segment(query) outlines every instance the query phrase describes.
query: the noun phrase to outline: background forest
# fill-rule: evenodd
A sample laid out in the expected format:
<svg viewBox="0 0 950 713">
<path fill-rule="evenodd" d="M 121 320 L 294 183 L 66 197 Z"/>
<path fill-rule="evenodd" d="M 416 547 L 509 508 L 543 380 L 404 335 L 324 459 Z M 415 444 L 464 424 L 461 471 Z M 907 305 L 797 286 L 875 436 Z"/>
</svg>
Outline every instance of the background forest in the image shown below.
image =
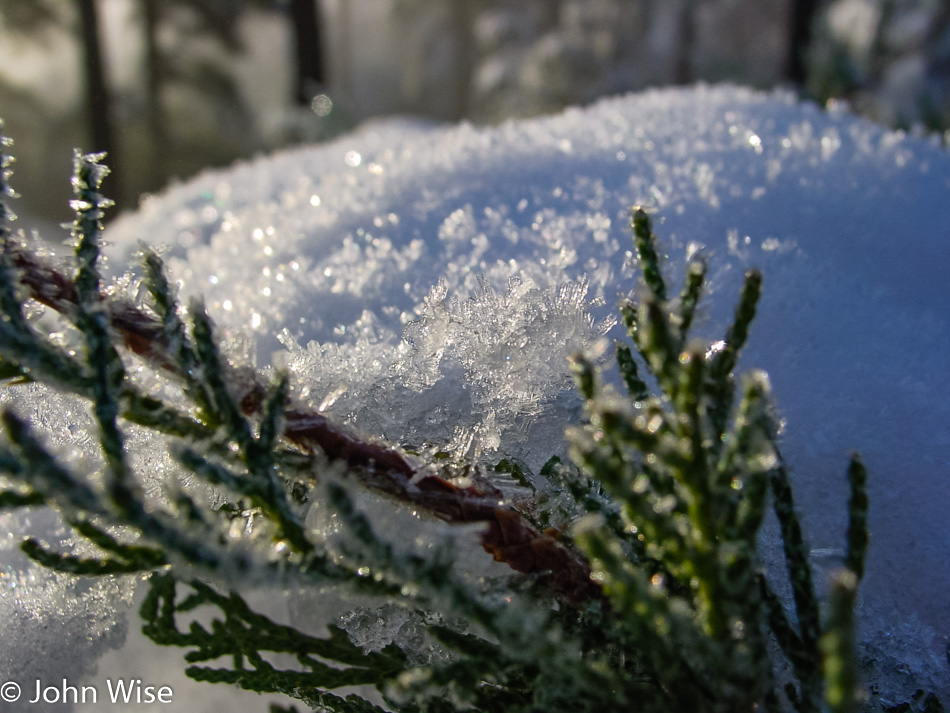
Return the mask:
<svg viewBox="0 0 950 713">
<path fill-rule="evenodd" d="M 328 138 L 373 116 L 397 114 L 486 123 L 550 112 L 606 95 L 661 85 L 727 81 L 759 87 L 792 86 L 818 101 L 847 100 L 854 110 L 889 126 L 944 131 L 950 122 L 950 4 L 934 0 L 286 0 L 0 0 L 0 105 L 10 133 L 17 136 L 21 208 L 54 222 L 68 219 L 63 181 L 72 146 L 109 151 L 113 173 L 106 188 L 122 207 L 135 207 L 139 196 L 208 167 L 288 145 Z"/>
<path fill-rule="evenodd" d="M 855 711 L 933 713 L 950 697 L 946 592 L 950 588 L 946 353 L 950 352 L 945 266 L 950 263 L 950 4 L 941 0 L 0 0 L 0 113 L 15 144 L 0 139 L 0 426 L 0 641 L 0 688 L 115 675 L 166 682 L 193 712 L 263 709 L 260 699 L 184 679 L 236 683 L 252 691 L 286 694 L 316 710 L 367 711 L 372 704 L 326 692 L 362 683 L 401 713 L 456 710 Z M 195 606 L 217 608 L 227 623 L 179 630 Z M 75 263 L 53 256 L 72 207 Z M 770 372 L 734 371 L 754 313 L 759 315 L 743 363 Z M 619 375 L 598 376 L 613 337 Z M 110 155 L 75 155 L 71 202 L 68 159 L 73 146 Z M 143 239 L 157 251 L 131 273 Z M 271 670 L 290 652 L 303 669 Z M 18 225 L 51 243 L 22 243 Z M 147 594 L 135 575 L 158 569 Z M 205 170 L 261 154 L 226 171 Z"/>
</svg>

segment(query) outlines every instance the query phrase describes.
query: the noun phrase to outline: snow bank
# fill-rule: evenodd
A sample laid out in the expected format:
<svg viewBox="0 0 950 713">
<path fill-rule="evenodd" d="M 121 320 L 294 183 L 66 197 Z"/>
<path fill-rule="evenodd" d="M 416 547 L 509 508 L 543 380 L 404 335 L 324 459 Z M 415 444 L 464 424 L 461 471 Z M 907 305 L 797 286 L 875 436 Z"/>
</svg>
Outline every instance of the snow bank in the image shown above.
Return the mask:
<svg viewBox="0 0 950 713">
<path fill-rule="evenodd" d="M 743 364 L 769 370 L 786 428 L 784 443 L 808 537 L 823 562 L 833 562 L 843 541 L 847 452 L 860 449 L 870 470 L 872 546 L 863 600 L 869 605 L 867 636 L 892 653 L 900 637 L 909 642 L 902 665 L 931 669 L 947 685 L 947 669 L 929 654 L 949 635 L 950 546 L 950 382 L 946 377 L 950 305 L 944 272 L 950 263 L 950 155 L 937 147 L 844 115 L 828 114 L 787 97 L 722 86 L 633 94 L 548 118 L 484 129 L 467 126 L 432 130 L 404 122 L 381 123 L 328 145 L 289 152 L 198 178 L 145 202 L 140 211 L 116 221 L 108 230 L 116 271 L 130 263 L 139 240 L 168 245 L 167 260 L 185 295 L 204 295 L 212 315 L 229 336 L 252 335 L 259 364 L 283 363 L 293 369 L 298 395 L 369 432 L 405 443 L 441 442 L 475 454 L 506 453 L 537 464 L 557 449 L 563 423 L 578 413 L 564 364 L 567 353 L 617 334 L 610 321 L 617 299 L 637 287 L 626 215 L 635 202 L 651 205 L 671 270 L 680 276 L 687 253 L 701 248 L 710 258 L 711 294 L 701 327 L 711 339 L 723 332 L 746 266 L 762 267 L 766 290 Z"/>
</svg>

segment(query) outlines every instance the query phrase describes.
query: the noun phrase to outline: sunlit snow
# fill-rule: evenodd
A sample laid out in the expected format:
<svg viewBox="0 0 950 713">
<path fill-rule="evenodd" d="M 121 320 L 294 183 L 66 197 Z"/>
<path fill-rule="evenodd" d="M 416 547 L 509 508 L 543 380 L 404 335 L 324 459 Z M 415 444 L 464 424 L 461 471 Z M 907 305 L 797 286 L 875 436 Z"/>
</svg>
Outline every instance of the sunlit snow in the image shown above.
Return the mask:
<svg viewBox="0 0 950 713">
<path fill-rule="evenodd" d="M 139 241 L 170 246 L 164 256 L 184 295 L 203 295 L 217 324 L 265 366 L 290 367 L 298 396 L 371 434 L 407 444 L 439 443 L 472 455 L 512 454 L 536 466 L 560 448 L 562 426 L 578 416 L 578 400 L 571 390 L 565 357 L 581 348 L 609 350 L 616 300 L 637 290 L 628 215 L 631 204 L 651 205 L 671 273 L 678 281 L 687 255 L 700 250 L 710 258 L 710 296 L 699 328 L 711 343 L 720 337 L 735 301 L 745 266 L 760 266 L 766 280 L 761 308 L 741 367 L 768 370 L 785 425 L 784 454 L 791 465 L 807 536 L 821 563 L 833 564 L 840 551 L 847 494 L 844 476 L 849 450 L 860 450 L 870 471 L 872 546 L 863 597 L 869 611 L 865 635 L 890 652 L 907 651 L 903 665 L 928 669 L 944 687 L 950 679 L 942 653 L 950 631 L 946 592 L 950 591 L 950 382 L 947 378 L 950 244 L 950 155 L 939 146 L 777 95 L 734 88 L 698 88 L 638 93 L 553 117 L 483 129 L 468 126 L 434 129 L 399 120 L 374 124 L 328 145 L 293 151 L 203 176 L 144 202 L 140 211 L 116 221 L 107 232 L 115 272 L 132 263 Z M 7 586 L 0 597 L 0 622 L 19 605 Z M 52 589 L 27 589 L 44 612 Z M 5 556 L 5 577 L 18 577 L 22 563 Z M 64 624 L 70 635 L 81 636 L 83 624 Z"/>
</svg>

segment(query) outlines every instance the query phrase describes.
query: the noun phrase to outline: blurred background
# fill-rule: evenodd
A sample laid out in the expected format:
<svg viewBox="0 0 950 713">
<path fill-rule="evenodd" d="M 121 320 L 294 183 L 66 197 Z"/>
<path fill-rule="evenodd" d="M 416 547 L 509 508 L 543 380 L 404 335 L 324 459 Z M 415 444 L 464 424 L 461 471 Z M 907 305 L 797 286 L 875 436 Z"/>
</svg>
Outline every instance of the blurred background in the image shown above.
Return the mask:
<svg viewBox="0 0 950 713">
<path fill-rule="evenodd" d="M 785 85 L 818 102 L 847 101 L 854 112 L 891 126 L 921 132 L 946 132 L 950 122 L 950 0 L 0 0 L 0 112 L 15 143 L 18 212 L 30 214 L 27 226 L 69 220 L 71 148 L 108 152 L 113 173 L 106 186 L 121 208 L 134 208 L 141 195 L 208 167 L 299 143 L 326 140 L 373 117 L 400 114 L 445 121 L 488 123 L 551 112 L 606 95 L 663 85 L 726 81 L 766 88 Z"/>
</svg>

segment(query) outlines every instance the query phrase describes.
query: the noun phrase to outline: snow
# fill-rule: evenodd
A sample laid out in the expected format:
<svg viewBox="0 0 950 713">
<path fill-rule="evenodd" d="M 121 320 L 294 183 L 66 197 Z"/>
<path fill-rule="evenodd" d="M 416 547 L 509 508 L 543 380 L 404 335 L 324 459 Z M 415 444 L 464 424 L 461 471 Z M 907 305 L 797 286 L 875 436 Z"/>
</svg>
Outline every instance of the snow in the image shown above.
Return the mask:
<svg viewBox="0 0 950 713">
<path fill-rule="evenodd" d="M 950 305 L 944 272 L 950 260 L 950 155 L 939 147 L 843 114 L 823 112 L 786 94 L 702 86 L 629 95 L 550 117 L 489 128 L 428 126 L 403 120 L 379 122 L 329 144 L 288 152 L 201 176 L 151 199 L 107 229 L 115 273 L 132 264 L 139 241 L 168 246 L 164 257 L 184 296 L 201 294 L 226 337 L 248 341 L 259 366 L 282 365 L 291 370 L 298 396 L 373 435 L 415 445 L 438 442 L 474 456 L 514 455 L 536 466 L 560 448 L 561 429 L 580 412 L 568 378 L 566 356 L 579 349 L 604 350 L 619 332 L 611 320 L 618 299 L 637 290 L 627 212 L 636 202 L 651 206 L 671 274 L 681 276 L 686 255 L 700 248 L 710 259 L 710 290 L 699 328 L 711 340 L 721 335 L 737 296 L 743 269 L 757 265 L 765 275 L 764 297 L 741 368 L 760 367 L 769 371 L 785 427 L 784 445 L 811 546 L 831 565 L 843 542 L 847 453 L 859 449 L 870 469 L 872 546 L 863 596 L 868 639 L 903 642 L 906 668 L 926 671 L 941 687 L 950 684 L 947 667 L 930 655 L 950 634 L 945 592 L 950 588 L 950 436 L 950 382 L 946 381 Z M 158 469 L 168 467 L 160 453 L 148 453 Z M 11 596 L 4 590 L 0 610 L 11 612 Z M 30 594 L 44 611 L 45 589 Z M 905 685 L 899 671 L 888 685 Z"/>
</svg>

